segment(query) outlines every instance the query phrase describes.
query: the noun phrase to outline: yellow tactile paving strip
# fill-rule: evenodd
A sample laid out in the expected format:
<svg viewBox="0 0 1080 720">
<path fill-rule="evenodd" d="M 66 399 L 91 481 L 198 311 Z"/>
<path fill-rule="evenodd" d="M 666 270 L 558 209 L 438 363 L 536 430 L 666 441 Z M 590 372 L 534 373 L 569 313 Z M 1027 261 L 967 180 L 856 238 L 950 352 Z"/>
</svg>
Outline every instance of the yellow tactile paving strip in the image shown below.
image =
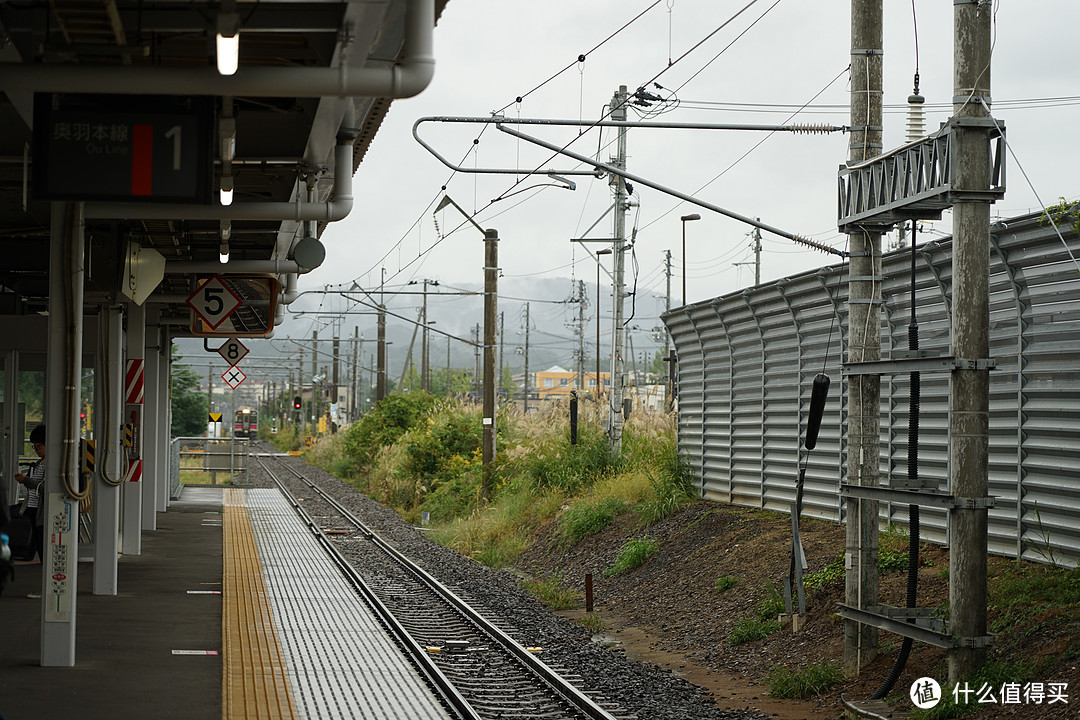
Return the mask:
<svg viewBox="0 0 1080 720">
<path fill-rule="evenodd" d="M 272 609 L 269 601 L 249 514 L 244 502 L 243 490 L 227 488 L 224 493 L 223 553 L 224 557 L 223 616 L 222 627 L 224 656 L 223 661 L 222 720 L 296 720 L 298 716 L 291 692 L 286 665 L 275 632 Z"/>
</svg>

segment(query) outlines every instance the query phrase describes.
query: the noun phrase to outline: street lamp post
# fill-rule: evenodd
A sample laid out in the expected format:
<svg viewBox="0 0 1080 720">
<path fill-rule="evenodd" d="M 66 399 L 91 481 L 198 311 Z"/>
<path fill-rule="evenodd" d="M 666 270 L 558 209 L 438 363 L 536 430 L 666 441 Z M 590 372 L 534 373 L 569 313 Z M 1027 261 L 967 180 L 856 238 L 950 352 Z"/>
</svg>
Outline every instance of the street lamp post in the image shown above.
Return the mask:
<svg viewBox="0 0 1080 720">
<path fill-rule="evenodd" d="M 701 218 L 700 214 L 694 213 L 679 217 L 682 222 L 682 262 L 683 266 L 682 279 L 682 285 L 683 305 L 686 306 L 686 222 L 700 220 Z"/>
<path fill-rule="evenodd" d="M 484 292 L 483 371 L 482 446 L 482 483 L 481 492 L 484 498 L 489 496 L 492 483 L 492 472 L 496 449 L 496 394 L 495 361 L 497 310 L 498 231 L 494 229 L 483 229 L 449 195 L 445 195 L 435 209 L 436 213 L 451 204 L 475 227 L 483 234 L 485 239 L 484 272 L 485 283 Z"/>
</svg>

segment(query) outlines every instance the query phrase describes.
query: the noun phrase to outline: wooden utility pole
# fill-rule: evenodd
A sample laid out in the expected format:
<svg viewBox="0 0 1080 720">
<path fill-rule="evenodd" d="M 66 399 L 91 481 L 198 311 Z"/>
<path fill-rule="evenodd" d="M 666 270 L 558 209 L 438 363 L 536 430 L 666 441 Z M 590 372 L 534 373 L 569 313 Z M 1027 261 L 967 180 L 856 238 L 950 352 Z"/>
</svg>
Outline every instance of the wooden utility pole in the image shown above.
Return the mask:
<svg viewBox="0 0 1080 720">
<path fill-rule="evenodd" d="M 494 229 L 485 229 L 485 250 L 484 273 L 485 282 L 484 297 L 483 370 L 482 453 L 482 480 L 481 493 L 483 497 L 488 498 L 492 485 L 493 462 L 495 458 L 496 422 L 496 376 L 495 372 L 498 264 L 498 231 Z"/>
<path fill-rule="evenodd" d="M 951 545 L 949 573 L 950 599 L 950 634 L 960 643 L 949 653 L 949 677 L 953 682 L 978 670 L 986 661 L 987 613 L 988 494 L 989 336 L 989 307 L 990 201 L 984 198 L 959 201 L 953 207 L 953 321 L 951 325 L 951 355 L 967 363 L 951 372 L 949 426 L 950 448 L 950 489 L 955 498 L 969 500 L 948 510 Z M 954 109 L 952 122 L 955 141 L 955 189 L 959 191 L 985 191 L 991 174 L 989 103 L 991 98 L 991 64 L 992 8 L 985 3 L 954 2 Z"/>
<path fill-rule="evenodd" d="M 860 162 L 880 154 L 882 149 L 882 0 L 851 0 L 851 78 L 849 162 Z M 860 230 L 848 236 L 850 249 L 848 318 L 849 338 L 847 362 L 880 361 L 881 235 Z M 848 405 L 847 484 L 877 486 L 879 482 L 880 427 L 880 375 L 859 374 L 848 376 Z M 878 605 L 878 506 L 874 500 L 848 498 L 846 508 L 845 600 L 849 606 L 865 609 Z M 850 620 L 844 620 L 845 666 L 849 673 L 856 673 L 876 656 L 878 639 L 877 628 Z"/>
</svg>

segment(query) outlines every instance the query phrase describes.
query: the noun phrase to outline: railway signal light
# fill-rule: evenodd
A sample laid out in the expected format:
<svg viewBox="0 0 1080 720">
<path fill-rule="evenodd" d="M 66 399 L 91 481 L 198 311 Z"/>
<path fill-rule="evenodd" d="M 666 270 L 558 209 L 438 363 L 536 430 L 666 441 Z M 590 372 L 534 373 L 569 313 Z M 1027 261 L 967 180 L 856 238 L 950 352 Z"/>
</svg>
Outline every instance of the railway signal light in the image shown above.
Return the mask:
<svg viewBox="0 0 1080 720">
<path fill-rule="evenodd" d="M 301 409 L 302 404 L 302 400 L 300 396 L 295 396 L 293 400 L 293 405 L 294 409 Z"/>
</svg>

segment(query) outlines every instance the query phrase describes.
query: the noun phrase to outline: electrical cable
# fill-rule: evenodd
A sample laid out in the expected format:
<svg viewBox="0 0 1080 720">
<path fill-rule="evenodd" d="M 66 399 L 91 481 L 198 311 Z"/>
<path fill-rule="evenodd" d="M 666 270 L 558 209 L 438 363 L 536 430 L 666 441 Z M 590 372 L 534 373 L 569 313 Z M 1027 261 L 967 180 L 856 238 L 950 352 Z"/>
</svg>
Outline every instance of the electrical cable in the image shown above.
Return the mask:
<svg viewBox="0 0 1080 720">
<path fill-rule="evenodd" d="M 980 98 L 982 104 L 994 126 L 1024 178 L 1037 200 L 1044 215 L 1048 220 L 1064 246 L 1066 251 L 1077 270 L 1080 275 L 1080 265 L 1069 247 L 1052 215 L 1047 209 L 1040 196 L 1013 150 L 1004 133 L 993 117 L 988 106 L 984 100 Z"/>
<path fill-rule="evenodd" d="M 693 194 L 696 195 L 706 189 L 741 162 L 765 142 L 771 138 L 774 132 L 769 132 L 738 158 L 707 182 L 695 190 Z M 802 112 L 802 108 L 809 106 L 814 100 L 825 92 L 841 77 L 850 71 L 850 65 L 848 65 L 796 111 L 788 116 L 783 124 L 787 124 Z M 684 204 L 680 202 L 674 205 L 669 209 L 641 228 L 643 230 L 658 222 L 677 210 Z"/>
<path fill-rule="evenodd" d="M 908 487 L 913 488 L 918 486 L 919 421 L 921 398 L 921 372 L 914 371 L 909 374 L 909 397 L 907 467 Z M 908 568 L 906 594 L 906 607 L 912 609 L 916 607 L 918 578 L 920 534 L 920 509 L 918 504 L 908 504 L 909 528 Z M 917 221 L 912 219 L 912 226 L 910 299 L 911 304 L 908 337 L 909 350 L 914 357 L 919 348 L 919 337 L 916 316 L 916 267 L 917 255 L 914 237 Z M 888 695 L 903 671 L 913 646 L 913 638 L 905 636 L 900 650 L 888 675 L 870 699 L 879 700 Z"/>
</svg>

